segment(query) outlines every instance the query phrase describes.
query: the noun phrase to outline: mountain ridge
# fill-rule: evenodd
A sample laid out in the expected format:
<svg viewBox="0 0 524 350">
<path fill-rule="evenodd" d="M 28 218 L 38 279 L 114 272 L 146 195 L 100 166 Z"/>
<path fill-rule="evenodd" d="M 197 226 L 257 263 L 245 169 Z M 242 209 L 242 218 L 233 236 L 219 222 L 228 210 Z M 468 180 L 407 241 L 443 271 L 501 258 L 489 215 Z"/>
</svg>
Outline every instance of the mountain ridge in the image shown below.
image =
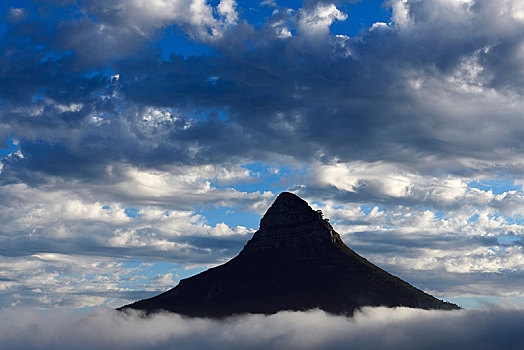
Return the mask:
<svg viewBox="0 0 524 350">
<path fill-rule="evenodd" d="M 376 266 L 349 248 L 320 211 L 313 210 L 306 201 L 289 192 L 282 192 L 260 221 L 260 227 L 238 255 L 225 263 L 183 280 L 175 287 L 154 297 L 124 306 L 118 310 L 133 309 L 143 310 L 147 313 L 162 311 L 176 312 L 187 316 L 220 318 L 236 314 L 249 313 L 271 314 L 284 310 L 300 311 L 318 308 L 331 313 L 352 315 L 356 309 L 365 306 L 403 306 L 427 309 L 439 309 L 450 310 L 459 309 L 457 305 L 442 301 L 414 287 L 408 283 Z"/>
</svg>

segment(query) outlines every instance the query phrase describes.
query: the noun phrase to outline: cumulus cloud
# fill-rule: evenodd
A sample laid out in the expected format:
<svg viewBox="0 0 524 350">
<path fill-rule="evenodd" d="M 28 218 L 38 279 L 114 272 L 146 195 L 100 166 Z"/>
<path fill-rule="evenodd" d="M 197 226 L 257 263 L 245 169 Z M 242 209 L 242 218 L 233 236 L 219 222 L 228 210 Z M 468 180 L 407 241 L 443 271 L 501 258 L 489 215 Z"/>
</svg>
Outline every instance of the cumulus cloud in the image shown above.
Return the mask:
<svg viewBox="0 0 524 350">
<path fill-rule="evenodd" d="M 488 183 L 492 180 L 489 175 L 464 176 L 448 174 L 442 175 L 423 174 L 401 164 L 380 161 L 376 162 L 364 162 L 356 161 L 354 162 L 323 164 L 311 164 L 304 177 L 307 186 L 302 192 L 310 197 L 320 196 L 337 200 L 354 202 L 371 201 L 379 203 L 384 206 L 391 205 L 400 205 L 422 206 L 437 210 L 474 210 L 481 211 L 485 209 L 497 210 L 501 214 L 509 216 L 518 215 L 523 199 L 517 180 L 506 179 L 505 191 L 498 193 L 488 186 L 478 188 L 484 181 Z"/>
<path fill-rule="evenodd" d="M 146 318 L 133 314 L 125 314 L 112 311 L 97 311 L 86 315 L 55 311 L 42 314 L 27 310 L 3 310 L 0 322 L 0 340 L 4 346 L 14 349 L 24 348 L 43 349 L 95 348 L 100 349 L 165 349 L 169 348 L 186 349 L 225 349 L 230 348 L 253 349 L 319 349 L 323 348 L 344 349 L 351 347 L 371 349 L 461 349 L 473 347 L 477 349 L 520 349 L 524 344 L 520 326 L 524 320 L 524 312 L 520 309 L 492 308 L 488 309 L 445 312 L 441 311 L 430 311 L 402 308 L 389 309 L 383 308 L 365 308 L 353 318 L 329 315 L 321 311 L 297 312 L 283 312 L 273 315 L 250 315 L 234 317 L 222 321 L 184 318 L 174 314 L 160 314 Z"/>
<path fill-rule="evenodd" d="M 41 1 L 28 8 L 2 7 L 9 26 L 0 32 L 0 142 L 0 217 L 5 227 L 0 234 L 1 254 L 8 259 L 47 253 L 125 258 L 162 259 L 190 264 L 213 264 L 233 255 L 255 227 L 206 221 L 206 216 L 195 208 L 234 208 L 261 215 L 279 190 L 291 189 L 318 203 L 351 246 L 391 268 L 397 266 L 418 281 L 425 281 L 423 276 L 433 270 L 441 277 L 429 286 L 434 289 L 444 281 L 444 272 L 480 279 L 479 273 L 508 275 L 506 287 L 519 276 L 513 270 L 522 269 L 523 152 L 521 139 L 524 26 L 521 1 L 427 1 L 393 0 L 385 3 L 392 11 L 391 21 L 376 24 L 356 37 L 331 32 L 334 24 L 352 19 L 339 3 L 308 2 L 300 9 L 289 9 L 267 1 L 271 11 L 252 24 L 241 4 L 230 0 L 211 3 L 203 1 L 91 1 Z M 174 26 L 188 40 L 211 48 L 211 54 L 189 57 L 178 55 L 164 57 L 155 44 L 165 28 Z M 293 175 L 259 175 L 244 166 L 259 163 L 266 167 L 304 169 Z M 509 177 L 511 184 L 501 192 L 479 187 L 475 182 Z M 12 274 L 1 285 L 11 288 L 23 280 Z"/>
<path fill-rule="evenodd" d="M 222 206 L 249 211 L 261 206 L 265 208 L 272 194 L 248 194 L 229 189 L 219 190 L 209 185 L 209 180 L 228 183 L 248 175 L 244 169 L 216 169 L 206 167 L 199 169 L 211 177 L 202 187 L 202 177 L 196 171 L 179 169 L 179 178 L 173 180 L 174 173 L 141 173 L 131 169 L 131 177 L 136 179 L 125 186 L 118 184 L 78 188 L 71 184 L 60 182 L 46 188 L 29 187 L 25 184 L 14 184 L 1 187 L 0 216 L 2 221 L 0 259 L 0 291 L 2 304 L 35 304 L 45 307 L 60 305 L 74 307 L 101 305 L 118 298 L 130 301 L 137 297 L 133 290 L 148 290 L 152 284 L 156 291 L 172 287 L 175 283 L 166 284 L 167 277 L 153 281 L 145 277 L 130 289 L 124 285 L 132 278 L 124 272 L 129 270 L 121 266 L 130 260 L 162 261 L 183 266 L 212 266 L 225 261 L 238 253 L 253 232 L 252 228 L 240 225 L 228 225 L 223 222 L 208 223 L 206 217 L 193 211 L 195 204 L 211 209 Z M 209 201 L 201 200 L 206 196 L 203 192 L 209 192 Z M 239 198 L 245 207 L 237 207 Z"/>
<path fill-rule="evenodd" d="M 135 1 L 113 1 L 112 3 L 91 1 L 88 8 L 100 16 L 107 16 L 108 20 L 119 20 L 137 30 L 142 34 L 147 36 L 149 32 L 153 29 L 170 25 L 174 23 L 184 26 L 191 36 L 204 40 L 208 40 L 222 35 L 222 30 L 227 26 L 236 24 L 238 17 L 236 10 L 236 2 L 233 0 L 223 0 L 214 8 L 204 0 L 178 1 L 167 1 L 163 0 L 151 1 L 133 0 Z M 218 16 L 213 13 L 214 9 Z"/>
<path fill-rule="evenodd" d="M 329 33 L 329 27 L 335 20 L 342 21 L 347 20 L 347 15 L 343 13 L 333 4 L 318 3 L 313 9 L 309 10 L 303 9 L 299 15 L 297 26 L 298 30 L 307 38 L 317 38 L 327 37 Z"/>
<path fill-rule="evenodd" d="M 157 30 L 176 25 L 184 31 L 193 39 L 211 42 L 222 37 L 226 29 L 237 24 L 238 18 L 235 0 L 223 0 L 214 6 L 204 0 L 185 0 L 167 1 L 163 0 L 147 1 L 138 0 L 128 1 L 100 1 L 92 0 L 79 5 L 78 13 L 90 16 L 96 20 L 72 21 L 67 22 L 67 31 L 61 32 L 62 36 L 59 40 L 63 40 L 64 45 L 74 49 L 87 56 L 93 57 L 93 54 L 85 50 L 90 47 L 89 40 L 99 40 L 98 47 L 105 46 L 116 54 L 125 53 L 125 47 L 121 46 L 120 40 L 124 39 L 124 42 L 132 48 L 134 40 L 140 42 L 155 36 Z M 100 58 L 108 58 L 107 53 L 101 53 Z M 83 30 L 84 34 L 80 35 L 76 30 Z"/>
<path fill-rule="evenodd" d="M 112 195 L 96 196 L 97 191 L 112 192 L 111 188 L 99 187 L 73 192 L 64 188 L 34 189 L 21 184 L 1 187 L 3 195 L 1 217 L 4 223 L 3 230 L 0 234 L 4 255 L 16 256 L 31 255 L 37 249 L 69 254 L 80 253 L 85 254 L 99 250 L 99 254 L 122 257 L 131 254 L 130 250 L 136 250 L 134 254 L 152 257 L 159 253 L 169 259 L 198 261 L 197 254 L 207 262 L 220 261 L 225 256 L 232 256 L 254 230 L 240 225 L 230 227 L 222 222 L 210 226 L 204 217 L 194 212 L 194 205 L 214 207 L 218 205 L 234 207 L 237 200 L 243 197 L 245 205 L 260 205 L 259 201 L 266 202 L 273 194 L 247 194 L 231 190 L 219 191 L 204 187 L 210 196 L 208 202 L 200 200 L 206 195 L 194 188 L 180 179 L 165 190 L 164 177 L 157 174 L 150 174 L 136 183 L 125 186 L 117 185 Z M 221 258 L 208 253 L 214 246 L 224 254 Z M 117 196 L 122 196 L 124 202 L 114 201 Z M 134 189 L 131 194 L 126 187 L 130 185 Z M 205 239 L 193 241 L 190 237 Z M 248 207 L 237 210 L 253 210 Z M 92 201 L 94 195 L 98 200 Z M 232 174 L 224 173 L 226 177 Z"/>
<path fill-rule="evenodd" d="M 389 29 L 368 31 L 358 38 L 338 40 L 329 32 L 329 24 L 347 17 L 335 5 L 322 3 L 292 12 L 277 10 L 259 30 L 238 29 L 238 39 L 228 35 L 223 44 L 217 44 L 218 56 L 193 58 L 190 62 L 178 56 L 160 64 L 154 51 L 131 56 L 109 65 L 119 76 L 117 82 L 105 75 L 72 75 L 75 56 L 52 47 L 37 53 L 24 47 L 25 60 L 14 67 L 5 56 L 6 75 L 3 97 L 6 101 L 26 100 L 7 112 L 2 127 L 2 135 L 19 134 L 26 152 L 36 152 L 31 161 L 36 170 L 44 166 L 36 162 L 48 153 L 87 161 L 85 154 L 71 146 L 96 140 L 98 146 L 91 149 L 91 160 L 113 162 L 117 158 L 136 164 L 160 165 L 176 161 L 186 163 L 219 163 L 229 158 L 232 163 L 246 158 L 270 160 L 277 155 L 305 161 L 387 160 L 402 163 L 421 172 L 431 172 L 436 168 L 446 172 L 486 172 L 509 167 L 514 171 L 521 172 L 518 126 L 522 104 L 519 80 L 522 75 L 520 52 L 523 23 L 512 15 L 514 2 L 502 2 L 503 11 L 494 11 L 490 2 L 477 1 L 473 7 L 466 2 L 435 1 L 431 2 L 392 1 L 393 17 Z M 159 1 L 147 6 L 140 2 L 112 2 L 109 6 L 90 1 L 88 10 L 98 15 L 102 32 L 121 15 L 130 23 L 136 18 L 157 24 L 174 12 L 170 7 L 179 3 Z M 171 120 L 148 128 L 141 127 L 151 108 L 171 114 Z M 233 2 L 219 3 L 216 11 L 228 23 L 236 22 Z M 68 50 L 104 54 L 112 50 L 90 48 L 81 42 Z M 5 45 L 10 46 L 25 39 L 22 31 L 13 33 Z M 104 36 L 114 38 L 116 45 L 138 41 L 123 39 L 123 35 Z M 77 41 L 84 36 L 67 28 L 67 34 Z M 313 47 L 304 39 L 310 36 L 323 45 Z M 46 47 L 50 46 L 45 38 L 31 37 Z M 42 135 L 41 123 L 54 126 Z M 63 67 L 59 73 L 52 69 L 51 61 Z M 12 86 L 15 82 L 19 92 L 12 97 Z M 108 135 L 119 135 L 119 139 L 113 142 Z M 100 40 L 86 40 L 99 46 Z M 184 12 L 193 7 L 185 3 Z M 143 153 L 132 152 L 138 146 Z"/>
</svg>

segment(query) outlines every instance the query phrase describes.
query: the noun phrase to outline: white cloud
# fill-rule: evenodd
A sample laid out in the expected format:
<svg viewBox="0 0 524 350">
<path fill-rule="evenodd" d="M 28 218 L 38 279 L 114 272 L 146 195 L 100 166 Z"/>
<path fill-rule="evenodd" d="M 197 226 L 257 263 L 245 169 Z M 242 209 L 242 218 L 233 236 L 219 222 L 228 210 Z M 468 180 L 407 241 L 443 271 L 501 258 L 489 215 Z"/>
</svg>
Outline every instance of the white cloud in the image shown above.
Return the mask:
<svg viewBox="0 0 524 350">
<path fill-rule="evenodd" d="M 164 289 L 166 290 L 171 288 L 176 285 L 176 281 L 173 279 L 174 275 L 172 272 L 164 274 L 160 274 L 155 277 L 151 280 L 150 288 L 159 289 Z"/>
<path fill-rule="evenodd" d="M 444 280 L 452 274 L 479 274 L 499 273 L 507 278 L 519 278 L 513 272 L 523 270 L 524 254 L 521 244 L 524 236 L 524 226 L 521 213 L 524 209 L 523 192 L 507 189 L 499 194 L 494 194 L 492 189 L 483 190 L 474 187 L 484 179 L 469 179 L 465 177 L 447 175 L 431 176 L 413 172 L 401 165 L 381 162 L 368 163 L 362 162 L 351 162 L 312 166 L 303 191 L 310 201 L 317 201 L 325 215 L 347 243 L 371 261 L 388 270 L 399 268 L 403 271 L 413 271 L 415 282 L 422 276 L 422 271 L 430 271 Z M 514 291 L 514 286 L 501 287 L 499 283 L 487 281 L 484 286 L 493 284 L 492 288 L 486 288 L 486 293 L 493 293 L 495 286 L 503 293 Z M 451 291 L 450 285 L 459 282 L 449 282 L 447 291 L 441 290 L 439 295 L 460 295 Z M 426 281 L 427 285 L 436 288 L 437 282 Z"/>
<path fill-rule="evenodd" d="M 185 27 L 189 35 L 204 41 L 221 37 L 224 29 L 237 23 L 238 17 L 236 10 L 236 2 L 233 0 L 221 0 L 215 8 L 205 0 L 156 0 L 152 1 L 136 0 L 131 1 L 119 1 L 116 7 L 121 11 L 125 21 L 127 22 L 137 30 L 147 35 L 145 31 L 150 31 L 157 28 L 175 24 Z M 217 15 L 212 12 L 216 11 Z"/>
<path fill-rule="evenodd" d="M 265 193 L 247 193 L 238 191 L 231 187 L 217 188 L 211 182 L 216 182 L 217 186 L 226 186 L 231 184 L 252 181 L 258 175 L 238 165 L 232 166 L 224 165 L 220 166 L 214 165 L 188 166 L 169 166 L 161 170 L 142 169 L 126 165 L 116 164 L 106 168 L 107 173 L 119 181 L 114 184 L 97 186 L 92 190 L 110 193 L 114 196 L 139 205 L 149 204 L 156 205 L 166 205 L 171 207 L 188 209 L 196 205 L 216 205 L 233 206 L 236 202 L 244 201 L 249 205 L 261 201 L 265 202 L 274 195 L 269 192 Z"/>
<path fill-rule="evenodd" d="M 393 23 L 397 26 L 403 27 L 408 26 L 410 22 L 409 7 L 408 0 L 393 0 L 389 2 L 392 9 L 392 19 Z"/>
<path fill-rule="evenodd" d="M 412 172 L 408 169 L 398 165 L 382 162 L 367 163 L 363 162 L 324 164 L 312 167 L 312 178 L 315 183 L 324 186 L 333 186 L 340 190 L 354 193 L 364 191 L 380 196 L 402 198 L 417 198 L 420 202 L 429 199 L 436 202 L 451 203 L 466 195 L 467 185 L 464 179 L 458 178 L 441 178 L 426 176 Z"/>
<path fill-rule="evenodd" d="M 273 315 L 247 315 L 220 321 L 206 319 L 184 318 L 174 314 L 158 314 L 147 318 L 104 310 L 95 311 L 89 314 L 61 312 L 38 313 L 25 309 L 2 310 L 0 321 L 0 342 L 10 349 L 26 348 L 39 349 L 139 349 L 224 349 L 231 348 L 254 349 L 345 349 L 349 348 L 382 349 L 462 349 L 466 348 L 489 349 L 518 349 L 524 346 L 520 325 L 524 322 L 524 312 L 520 309 L 498 308 L 463 311 L 430 311 L 402 308 L 366 308 L 351 318 L 330 315 L 320 311 L 298 312 L 283 312 Z"/>
<path fill-rule="evenodd" d="M 193 205 L 222 205 L 231 206 L 246 201 L 247 209 L 265 206 L 269 199 L 273 198 L 273 194 L 242 193 L 230 189 L 222 191 L 211 187 L 208 180 L 200 176 L 211 173 L 228 181 L 238 178 L 234 171 L 225 170 L 216 174 L 211 167 L 202 167 L 199 174 L 197 169 L 186 169 L 177 175 L 170 173 L 143 172 L 136 169 L 127 169 L 128 181 L 116 185 L 88 188 L 78 192 L 66 189 L 67 184 L 61 183 L 57 186 L 65 189 L 47 188 L 41 189 L 31 188 L 24 184 L 9 185 L 1 187 L 2 198 L 0 216 L 4 224 L 3 237 L 30 237 L 91 240 L 102 242 L 109 238 L 113 242 L 126 242 L 125 246 L 134 241 L 138 246 L 152 245 L 159 246 L 175 244 L 168 238 L 183 235 L 226 236 L 245 235 L 251 232 L 248 228 L 240 226 L 231 228 L 222 222 L 213 227 L 206 224 L 204 217 L 193 212 Z M 127 198 L 132 204 L 116 202 L 106 195 L 109 191 L 114 196 Z M 137 216 L 126 213 L 126 206 L 136 211 Z M 241 177 L 249 175 L 242 169 L 238 174 Z"/>
<path fill-rule="evenodd" d="M 285 20 L 281 20 L 275 22 L 271 24 L 271 26 L 274 30 L 276 36 L 279 38 L 283 39 L 288 38 L 293 36 Z"/>
<path fill-rule="evenodd" d="M 229 25 L 233 25 L 237 23 L 238 18 L 238 14 L 236 11 L 236 2 L 233 0 L 221 0 L 218 5 L 217 8 L 218 12 L 223 16 L 224 16 L 224 21 Z"/>
<path fill-rule="evenodd" d="M 210 181 L 226 183 L 248 179 L 252 176 L 251 172 L 241 167 L 198 166 L 173 168 L 168 171 L 148 171 L 130 167 L 111 170 L 123 173 L 124 182 L 82 186 L 57 179 L 47 186 L 31 187 L 23 183 L 0 186 L 0 218 L 2 225 L 0 240 L 4 253 L 0 259 L 0 290 L 2 303 L 20 303 L 50 307 L 60 306 L 79 307 L 115 303 L 110 294 L 130 292 L 119 285 L 124 282 L 122 264 L 132 256 L 136 259 L 176 262 L 183 266 L 213 266 L 235 255 L 253 232 L 251 228 L 239 225 L 228 225 L 223 222 L 209 224 L 204 215 L 195 213 L 195 204 L 212 208 L 223 205 L 232 207 L 240 206 L 247 210 L 265 210 L 274 195 L 270 193 L 244 193 L 229 188 L 218 189 L 210 185 Z M 132 290 L 149 290 L 151 282 L 146 278 Z M 160 281 L 165 287 L 168 276 L 161 281 L 156 280 L 154 286 L 160 289 Z M 101 263 L 105 271 L 98 268 Z"/>
<path fill-rule="evenodd" d="M 399 204 L 413 206 L 428 206 L 437 210 L 448 210 L 461 208 L 473 215 L 475 210 L 482 210 L 489 208 L 493 214 L 495 210 L 499 214 L 509 216 L 518 215 L 524 204 L 524 193 L 510 187 L 498 194 L 494 194 L 491 188 L 480 189 L 476 187 L 478 182 L 498 180 L 488 173 L 484 175 L 480 172 L 470 177 L 438 173 L 434 174 L 425 174 L 416 172 L 411 168 L 405 165 L 381 161 L 375 162 L 354 161 L 345 163 L 315 164 L 310 166 L 304 180 L 311 189 L 305 192 L 312 191 L 321 194 L 320 190 L 328 191 L 327 194 L 335 194 L 339 199 L 346 198 L 351 198 L 353 202 L 361 202 L 378 201 L 394 205 Z M 519 186 L 517 180 L 513 187 Z"/>
<path fill-rule="evenodd" d="M 57 308 L 79 308 L 105 305 L 111 298 L 110 294 L 116 295 L 127 290 L 119 284 L 126 282 L 124 277 L 138 269 L 124 266 L 123 261 L 115 261 L 109 258 L 77 256 L 62 254 L 41 252 L 30 256 L 4 258 L 0 258 L 0 267 L 2 271 L 2 278 L 0 282 L 0 293 L 2 297 L 2 308 L 19 304 L 30 305 L 38 309 Z"/>
<path fill-rule="evenodd" d="M 374 22 L 369 30 L 371 31 L 376 30 L 384 30 L 389 28 L 389 25 L 387 23 L 383 22 L 375 22 L 375 24 Z"/>
<path fill-rule="evenodd" d="M 343 13 L 333 4 L 318 3 L 314 8 L 309 10 L 305 9 L 301 9 L 298 14 L 298 19 L 297 28 L 301 34 L 310 40 L 321 40 L 329 34 L 329 27 L 335 20 L 342 21 L 347 20 L 347 15 Z"/>
</svg>

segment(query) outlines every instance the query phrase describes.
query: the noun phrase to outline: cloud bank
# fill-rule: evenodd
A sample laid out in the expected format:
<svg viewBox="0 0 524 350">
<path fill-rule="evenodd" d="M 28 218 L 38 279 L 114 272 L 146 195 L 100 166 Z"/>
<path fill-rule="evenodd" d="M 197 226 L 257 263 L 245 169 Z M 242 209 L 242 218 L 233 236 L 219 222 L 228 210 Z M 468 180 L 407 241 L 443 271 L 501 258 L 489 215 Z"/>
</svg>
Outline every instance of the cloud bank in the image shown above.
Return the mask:
<svg viewBox="0 0 524 350">
<path fill-rule="evenodd" d="M 355 19 L 352 10 L 358 3 L 308 1 L 293 5 L 270 1 L 254 4 L 225 0 L 213 3 L 200 0 L 152 1 L 20 1 L 15 5 L 0 4 L 0 78 L 0 301 L 0 305 L 79 306 L 126 303 L 141 293 L 169 287 L 194 268 L 216 265 L 235 255 L 257 227 L 257 221 L 280 190 L 292 190 L 322 209 L 349 246 L 378 264 L 439 297 L 524 297 L 522 284 L 524 221 L 522 118 L 524 66 L 524 9 L 520 0 L 441 0 L 429 1 L 393 0 L 383 3 L 390 16 L 352 35 L 344 27 Z M 205 53 L 186 51 L 193 46 L 205 48 Z"/>
<path fill-rule="evenodd" d="M 343 13 L 333 4 L 320 4 L 289 11 L 284 7 L 277 7 L 258 29 L 246 22 L 226 32 L 212 45 L 217 54 L 189 58 L 173 55 L 167 60 L 160 60 L 160 51 L 144 48 L 129 54 L 123 48 L 118 59 L 105 58 L 96 65 L 97 57 L 120 49 L 118 45 L 104 44 L 108 37 L 122 45 L 135 45 L 144 41 L 128 37 L 120 32 L 160 26 L 164 23 L 195 23 L 212 29 L 195 29 L 192 35 L 214 35 L 214 15 L 224 16 L 224 23 L 237 23 L 234 2 L 223 1 L 213 10 L 203 1 L 152 2 L 90 1 L 83 5 L 70 5 L 66 16 L 48 3 L 44 7 L 51 18 L 29 16 L 11 24 L 2 45 L 3 86 L 0 92 L 4 107 L 0 132 L 5 138 L 16 134 L 23 157 L 3 161 L 3 175 L 35 181 L 54 175 L 105 177 L 107 165 L 120 162 L 155 168 L 168 164 L 212 164 L 250 160 L 269 160 L 283 156 L 310 162 L 382 161 L 402 163 L 423 173 L 432 172 L 437 167 L 446 172 L 484 172 L 505 167 L 520 173 L 521 135 L 519 125 L 522 106 L 522 35 L 524 28 L 519 1 L 391 1 L 391 23 L 363 33 L 358 38 L 330 32 L 332 23 L 348 21 L 350 14 Z M 9 53 L 19 48 L 22 60 L 12 61 Z M 282 26 L 288 22 L 290 36 L 282 38 Z M 101 36 L 77 42 L 86 35 Z"/>
<path fill-rule="evenodd" d="M 365 308 L 353 318 L 331 315 L 321 311 L 297 312 L 283 312 L 273 315 L 251 315 L 235 317 L 222 321 L 203 319 L 190 319 L 171 314 L 156 315 L 148 318 L 102 310 L 86 314 L 74 314 L 66 312 L 37 313 L 25 310 L 3 312 L 0 321 L 0 342 L 8 349 L 163 349 L 283 349 L 345 349 L 349 348 L 368 349 L 463 349 L 468 348 L 483 349 L 521 349 L 524 344 L 524 336 L 521 331 L 524 314 L 523 309 L 487 308 L 482 310 L 442 311 L 428 311 L 404 308 Z"/>
</svg>

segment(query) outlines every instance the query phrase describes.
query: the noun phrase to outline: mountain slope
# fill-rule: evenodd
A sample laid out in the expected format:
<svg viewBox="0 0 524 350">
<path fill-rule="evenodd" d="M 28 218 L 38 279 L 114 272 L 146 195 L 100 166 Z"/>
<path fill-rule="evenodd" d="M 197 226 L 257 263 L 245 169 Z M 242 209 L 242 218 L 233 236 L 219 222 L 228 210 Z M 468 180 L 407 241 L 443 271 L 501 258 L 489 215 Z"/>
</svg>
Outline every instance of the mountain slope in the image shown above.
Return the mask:
<svg viewBox="0 0 524 350">
<path fill-rule="evenodd" d="M 122 307 L 143 310 L 147 312 L 166 310 L 190 316 L 209 317 L 220 317 L 243 313 L 273 313 L 283 310 L 306 310 L 316 307 L 335 314 L 351 314 L 358 308 L 364 306 L 403 306 L 427 309 L 458 309 L 457 305 L 441 301 L 423 292 L 372 264 L 346 246 L 327 220 L 322 219 L 322 214 L 311 209 L 305 201 L 293 194 L 286 192 L 280 194 L 261 220 L 260 228 L 237 256 L 226 263 L 181 281 L 177 286 L 157 296 Z"/>
</svg>

